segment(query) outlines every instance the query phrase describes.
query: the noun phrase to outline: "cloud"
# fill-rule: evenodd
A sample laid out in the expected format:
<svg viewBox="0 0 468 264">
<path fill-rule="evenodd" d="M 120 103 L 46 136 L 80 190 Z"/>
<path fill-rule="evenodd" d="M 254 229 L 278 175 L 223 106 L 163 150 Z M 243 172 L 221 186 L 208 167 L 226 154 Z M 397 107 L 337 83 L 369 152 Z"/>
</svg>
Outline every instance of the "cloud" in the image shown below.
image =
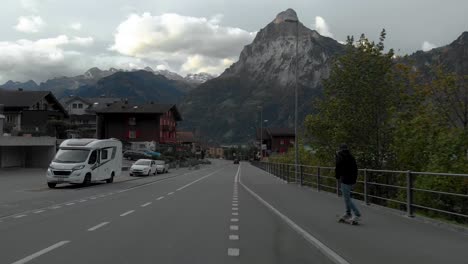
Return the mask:
<svg viewBox="0 0 468 264">
<path fill-rule="evenodd" d="M 7 76 L 11 79 L 22 81 L 32 79 L 38 81 L 42 81 L 49 78 L 66 75 L 73 74 L 80 70 L 82 66 L 87 64 L 88 59 L 79 51 L 71 48 L 76 47 L 87 47 L 93 42 L 92 38 L 69 37 L 65 35 L 61 35 L 56 37 L 36 40 L 35 41 L 23 39 L 12 42 L 0 42 L 0 75 Z"/>
<path fill-rule="evenodd" d="M 38 12 L 38 8 L 39 4 L 38 4 L 37 0 L 21 0 L 20 3 L 23 9 L 24 9 L 31 12 Z"/>
<path fill-rule="evenodd" d="M 323 36 L 329 37 L 333 37 L 333 34 L 330 32 L 329 27 L 324 18 L 320 16 L 316 16 L 315 19 L 315 24 L 314 26 L 317 32 Z"/>
<path fill-rule="evenodd" d="M 18 23 L 14 28 L 18 31 L 28 33 L 36 33 L 40 31 L 45 25 L 44 21 L 43 20 L 40 16 L 20 16 L 18 19 Z"/>
<path fill-rule="evenodd" d="M 222 15 L 217 15 L 211 18 L 184 16 L 172 13 L 154 16 L 149 13 L 132 14 L 117 27 L 114 37 L 114 43 L 110 49 L 123 55 L 146 59 L 156 58 L 167 61 L 172 61 L 172 65 L 180 64 L 180 71 L 199 72 L 203 70 L 218 71 L 222 71 L 223 61 L 233 61 L 240 53 L 243 46 L 251 42 L 255 36 L 255 32 L 249 32 L 239 28 L 220 26 Z"/>
<path fill-rule="evenodd" d="M 422 49 L 424 52 L 429 51 L 435 48 L 437 48 L 437 46 L 436 45 L 431 43 L 427 41 L 424 41 L 422 45 Z"/>
<path fill-rule="evenodd" d="M 82 24 L 78 22 L 77 22 L 70 24 L 69 28 L 70 27 L 72 29 L 77 30 L 75 31 L 80 31 L 82 28 Z"/>
</svg>

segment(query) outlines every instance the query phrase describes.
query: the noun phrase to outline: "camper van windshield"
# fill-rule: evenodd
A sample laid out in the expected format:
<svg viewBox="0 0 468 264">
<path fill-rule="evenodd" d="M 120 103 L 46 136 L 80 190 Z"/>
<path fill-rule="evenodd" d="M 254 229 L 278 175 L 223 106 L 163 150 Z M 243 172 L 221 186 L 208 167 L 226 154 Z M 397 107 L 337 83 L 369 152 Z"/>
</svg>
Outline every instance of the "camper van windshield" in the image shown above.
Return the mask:
<svg viewBox="0 0 468 264">
<path fill-rule="evenodd" d="M 80 163 L 85 162 L 89 154 L 90 150 L 72 149 L 60 149 L 57 153 L 55 157 L 54 162 L 61 163 Z"/>
</svg>

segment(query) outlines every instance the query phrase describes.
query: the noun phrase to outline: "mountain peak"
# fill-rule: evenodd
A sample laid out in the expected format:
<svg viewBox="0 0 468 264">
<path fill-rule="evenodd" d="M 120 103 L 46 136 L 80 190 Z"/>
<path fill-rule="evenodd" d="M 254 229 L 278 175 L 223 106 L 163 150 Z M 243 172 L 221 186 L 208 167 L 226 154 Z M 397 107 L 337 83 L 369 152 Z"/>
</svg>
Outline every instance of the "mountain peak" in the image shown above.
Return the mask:
<svg viewBox="0 0 468 264">
<path fill-rule="evenodd" d="M 455 42 L 463 45 L 466 44 L 468 44 L 468 31 L 463 32 L 460 36 L 459 36 Z"/>
<path fill-rule="evenodd" d="M 298 22 L 299 20 L 297 14 L 293 9 L 290 8 L 286 10 L 281 12 L 278 14 L 273 22 L 273 23 L 278 24 L 285 22 Z"/>
</svg>

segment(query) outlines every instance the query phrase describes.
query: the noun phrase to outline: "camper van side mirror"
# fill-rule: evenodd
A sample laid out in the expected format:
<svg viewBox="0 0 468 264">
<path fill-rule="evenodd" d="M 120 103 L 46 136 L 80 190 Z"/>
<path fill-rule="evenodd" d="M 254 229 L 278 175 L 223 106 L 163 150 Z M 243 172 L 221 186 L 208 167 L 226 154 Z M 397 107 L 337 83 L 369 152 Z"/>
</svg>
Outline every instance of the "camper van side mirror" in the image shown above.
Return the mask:
<svg viewBox="0 0 468 264">
<path fill-rule="evenodd" d="M 91 165 L 96 163 L 97 161 L 97 152 L 95 149 L 91 154 L 89 158 L 88 164 L 90 164 Z"/>
</svg>

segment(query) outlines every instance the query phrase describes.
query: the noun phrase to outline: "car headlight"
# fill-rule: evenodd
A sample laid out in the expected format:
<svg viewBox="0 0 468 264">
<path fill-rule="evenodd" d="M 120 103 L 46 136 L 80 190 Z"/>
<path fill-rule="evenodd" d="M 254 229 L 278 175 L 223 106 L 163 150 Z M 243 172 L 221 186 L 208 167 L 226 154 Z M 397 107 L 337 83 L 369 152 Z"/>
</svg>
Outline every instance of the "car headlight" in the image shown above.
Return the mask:
<svg viewBox="0 0 468 264">
<path fill-rule="evenodd" d="M 72 170 L 80 170 L 84 168 L 86 166 L 84 165 L 79 165 L 74 167 L 73 166 Z"/>
</svg>

